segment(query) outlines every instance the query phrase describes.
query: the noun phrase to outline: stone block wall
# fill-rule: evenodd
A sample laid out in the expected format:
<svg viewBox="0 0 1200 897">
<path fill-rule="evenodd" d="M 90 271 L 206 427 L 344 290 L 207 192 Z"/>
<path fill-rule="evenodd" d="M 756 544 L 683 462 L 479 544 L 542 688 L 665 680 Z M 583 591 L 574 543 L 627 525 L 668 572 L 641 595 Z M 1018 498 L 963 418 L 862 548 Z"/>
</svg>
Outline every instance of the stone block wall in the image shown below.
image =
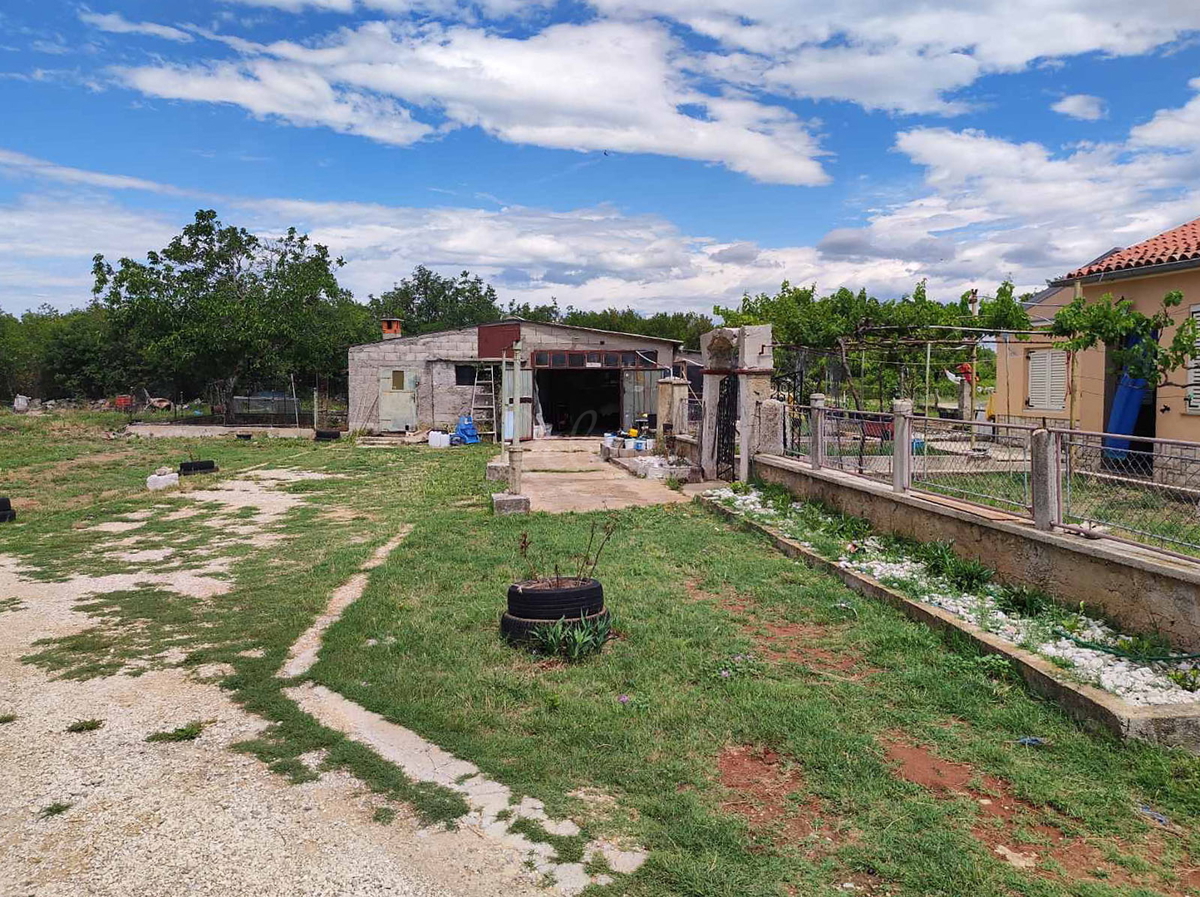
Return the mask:
<svg viewBox="0 0 1200 897">
<path fill-rule="evenodd" d="M 466 362 L 477 358 L 478 337 L 476 327 L 389 340 L 351 347 L 349 351 L 349 429 L 374 432 L 379 428 L 378 403 L 380 374 L 385 371 L 404 370 L 407 384 L 416 382 L 418 420 L 421 426 L 446 425 L 455 419 L 462 404 L 470 401 L 470 387 L 454 387 L 454 362 Z M 444 399 L 435 396 L 438 389 L 449 390 Z"/>
</svg>

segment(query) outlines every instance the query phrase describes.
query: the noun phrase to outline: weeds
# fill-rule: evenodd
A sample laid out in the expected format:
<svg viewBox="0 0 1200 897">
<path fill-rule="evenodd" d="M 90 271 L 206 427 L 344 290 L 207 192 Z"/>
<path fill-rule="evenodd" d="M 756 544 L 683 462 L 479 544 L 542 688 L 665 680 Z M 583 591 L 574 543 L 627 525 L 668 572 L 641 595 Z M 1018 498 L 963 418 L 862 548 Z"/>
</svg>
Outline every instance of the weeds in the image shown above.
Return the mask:
<svg viewBox="0 0 1200 897">
<path fill-rule="evenodd" d="M 156 732 L 148 736 L 145 740 L 152 743 L 193 741 L 199 737 L 208 724 L 207 722 L 196 720 L 173 730 Z"/>
<path fill-rule="evenodd" d="M 55 801 L 40 810 L 39 816 L 44 819 L 58 816 L 63 814 L 72 808 L 73 804 Z"/>
<path fill-rule="evenodd" d="M 88 719 L 84 720 L 80 719 L 70 723 L 66 726 L 66 731 L 70 733 L 80 733 L 94 731 L 100 729 L 104 723 L 101 719 Z"/>
<path fill-rule="evenodd" d="M 0 724 L 6 724 L 14 722 L 18 718 L 16 714 L 10 713 L 0 714 Z"/>
</svg>

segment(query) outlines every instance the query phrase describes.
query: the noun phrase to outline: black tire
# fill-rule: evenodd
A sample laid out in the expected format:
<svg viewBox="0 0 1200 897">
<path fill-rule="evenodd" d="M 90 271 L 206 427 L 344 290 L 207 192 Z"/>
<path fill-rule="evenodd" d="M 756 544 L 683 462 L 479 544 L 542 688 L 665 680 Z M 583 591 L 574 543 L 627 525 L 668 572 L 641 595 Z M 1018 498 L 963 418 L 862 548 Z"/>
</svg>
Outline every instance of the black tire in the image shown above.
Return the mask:
<svg viewBox="0 0 1200 897">
<path fill-rule="evenodd" d="M 556 588 L 527 588 L 531 583 L 518 583 L 510 586 L 508 592 L 508 613 L 515 617 L 537 620 L 550 620 L 599 613 L 604 607 L 603 586 L 596 580 L 590 579 L 581 584 Z"/>
<path fill-rule="evenodd" d="M 341 436 L 341 431 L 337 430 L 316 429 L 314 437 L 315 441 L 330 441 L 339 440 Z"/>
<path fill-rule="evenodd" d="M 11 509 L 6 510 L 0 510 L 0 523 L 16 521 L 16 511 Z"/>
<path fill-rule="evenodd" d="M 5 511 L 11 510 L 11 502 L 8 497 L 0 496 L 0 512 Z"/>
<path fill-rule="evenodd" d="M 179 475 L 188 475 L 204 473 L 216 473 L 219 469 L 213 460 L 204 460 L 202 461 L 188 461 L 179 463 Z"/>
<path fill-rule="evenodd" d="M 542 626 L 550 625 L 557 621 L 527 619 L 514 616 L 506 612 L 500 616 L 500 627 L 502 635 L 511 642 L 522 642 L 528 640 L 532 631 Z M 581 619 L 591 622 L 606 619 L 610 616 L 606 609 Z M 567 619 L 565 625 L 578 624 L 581 618 L 577 617 L 573 620 Z"/>
<path fill-rule="evenodd" d="M 252 434 L 246 433 L 239 433 L 235 434 L 235 438 L 239 440 L 248 441 L 252 439 Z"/>
</svg>

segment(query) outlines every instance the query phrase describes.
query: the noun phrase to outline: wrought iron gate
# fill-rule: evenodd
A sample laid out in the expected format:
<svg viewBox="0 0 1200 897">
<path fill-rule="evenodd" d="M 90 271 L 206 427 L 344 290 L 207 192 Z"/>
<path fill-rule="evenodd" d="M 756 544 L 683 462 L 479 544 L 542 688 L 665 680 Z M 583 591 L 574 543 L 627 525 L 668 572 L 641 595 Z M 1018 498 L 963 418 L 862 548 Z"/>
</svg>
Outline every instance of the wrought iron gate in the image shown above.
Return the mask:
<svg viewBox="0 0 1200 897">
<path fill-rule="evenodd" d="M 738 380 L 736 375 L 728 375 L 720 381 L 718 395 L 716 429 L 716 478 L 732 481 L 736 479 L 736 464 L 735 451 L 738 397 Z"/>
</svg>

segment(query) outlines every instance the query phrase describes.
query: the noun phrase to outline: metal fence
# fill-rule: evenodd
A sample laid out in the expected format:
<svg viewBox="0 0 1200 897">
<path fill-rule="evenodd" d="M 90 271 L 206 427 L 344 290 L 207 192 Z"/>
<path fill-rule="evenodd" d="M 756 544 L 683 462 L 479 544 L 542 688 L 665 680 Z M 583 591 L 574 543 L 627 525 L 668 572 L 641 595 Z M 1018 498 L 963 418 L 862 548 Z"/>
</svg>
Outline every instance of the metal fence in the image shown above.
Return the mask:
<svg viewBox="0 0 1200 897">
<path fill-rule="evenodd" d="M 822 432 L 824 465 L 851 473 L 891 481 L 894 457 L 894 423 L 892 414 L 834 409 L 826 409 L 824 417 L 825 424 Z"/>
<path fill-rule="evenodd" d="M 1032 516 L 1031 471 L 1031 437 L 1035 428 L 1031 425 L 972 423 L 913 415 L 911 433 L 911 484 L 913 489 L 941 494 L 1025 516 Z"/>
<path fill-rule="evenodd" d="M 810 406 L 793 404 L 786 406 L 782 439 L 784 455 L 792 457 L 809 457 L 812 452 L 812 410 Z"/>
<path fill-rule="evenodd" d="M 674 417 L 683 423 L 674 429 L 677 435 L 699 436 L 702 428 L 703 403 L 698 399 L 688 397 L 680 402 L 680 413 Z"/>
<path fill-rule="evenodd" d="M 1164 439 L 1135 438 L 1075 430 L 1053 430 L 1060 472 L 1061 523 L 1068 528 L 1104 528 L 1108 536 L 1146 543 L 1193 555 L 1200 549 L 1200 444 Z"/>
<path fill-rule="evenodd" d="M 895 490 L 933 494 L 1035 520 L 1042 529 L 1055 527 L 1134 542 L 1190 557 L 1200 556 L 1200 442 L 1132 437 L 1065 429 L 1044 429 L 1025 423 L 968 422 L 923 416 L 865 412 L 830 407 L 792 404 L 785 407 L 781 453 L 813 465 L 891 483 Z M 897 441 L 896 434 L 907 431 L 908 438 Z"/>
</svg>

